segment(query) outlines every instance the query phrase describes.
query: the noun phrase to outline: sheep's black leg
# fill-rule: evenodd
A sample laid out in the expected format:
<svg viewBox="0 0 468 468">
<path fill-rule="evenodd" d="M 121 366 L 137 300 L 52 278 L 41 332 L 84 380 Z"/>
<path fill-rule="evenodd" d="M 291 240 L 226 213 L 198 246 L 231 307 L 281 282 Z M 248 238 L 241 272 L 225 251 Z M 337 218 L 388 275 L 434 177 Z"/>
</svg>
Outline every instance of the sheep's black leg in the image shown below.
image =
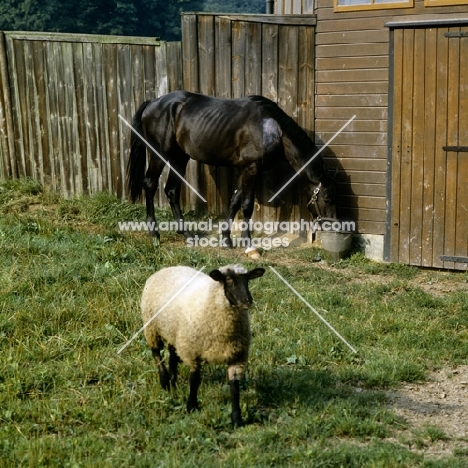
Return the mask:
<svg viewBox="0 0 468 468">
<path fill-rule="evenodd" d="M 164 390 L 169 390 L 170 388 L 170 376 L 161 358 L 160 352 L 160 348 L 152 348 L 151 350 L 157 366 L 158 367 L 160 382 L 161 385 Z"/>
<path fill-rule="evenodd" d="M 169 363 L 170 385 L 172 389 L 176 388 L 177 383 L 178 369 L 178 365 L 180 361 L 180 359 L 176 352 L 175 348 L 171 345 L 170 344 L 168 348 L 170 352 Z"/>
<path fill-rule="evenodd" d="M 240 389 L 239 380 L 235 379 L 231 379 L 233 380 L 229 380 L 230 391 L 232 407 L 231 419 L 232 423 L 235 427 L 239 427 L 243 425 L 243 421 L 241 416 L 240 399 Z"/>
<path fill-rule="evenodd" d="M 201 369 L 199 365 L 196 370 L 190 372 L 190 392 L 189 397 L 187 403 L 187 412 L 191 412 L 198 408 L 198 401 L 197 397 L 198 391 L 201 381 Z"/>
</svg>

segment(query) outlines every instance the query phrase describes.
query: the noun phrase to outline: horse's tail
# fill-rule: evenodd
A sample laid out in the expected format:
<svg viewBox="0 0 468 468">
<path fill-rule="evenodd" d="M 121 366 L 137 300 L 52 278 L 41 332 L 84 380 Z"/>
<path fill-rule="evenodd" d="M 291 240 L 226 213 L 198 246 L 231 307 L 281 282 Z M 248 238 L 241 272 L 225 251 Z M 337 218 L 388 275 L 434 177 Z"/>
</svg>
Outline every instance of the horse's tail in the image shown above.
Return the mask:
<svg viewBox="0 0 468 468">
<path fill-rule="evenodd" d="M 128 188 L 132 202 L 136 202 L 139 198 L 140 200 L 143 187 L 144 177 L 146 162 L 146 143 L 134 132 L 136 131 L 139 135 L 143 136 L 142 114 L 151 101 L 144 101 L 141 105 L 133 117 L 132 124 L 134 131 L 132 129 L 131 138 L 131 148 L 130 157 L 127 166 L 127 182 Z"/>
</svg>

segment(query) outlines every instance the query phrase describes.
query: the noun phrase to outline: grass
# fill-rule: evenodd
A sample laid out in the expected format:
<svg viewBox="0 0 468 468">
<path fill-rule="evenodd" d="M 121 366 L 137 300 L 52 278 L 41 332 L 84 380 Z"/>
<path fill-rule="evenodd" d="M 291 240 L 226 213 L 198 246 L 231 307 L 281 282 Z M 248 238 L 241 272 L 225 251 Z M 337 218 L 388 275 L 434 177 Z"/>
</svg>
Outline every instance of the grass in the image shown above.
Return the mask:
<svg viewBox="0 0 468 468">
<path fill-rule="evenodd" d="M 269 269 L 264 277 L 250 284 L 255 303 L 251 311 L 253 338 L 249 368 L 241 399 L 246 426 L 234 431 L 230 425 L 229 391 L 223 366 L 205 366 L 200 394 L 202 410 L 188 416 L 185 412 L 188 370 L 182 365 L 179 388 L 171 394 L 160 390 L 156 369 L 143 337 L 139 335 L 121 355 L 116 352 L 141 326 L 138 302 L 145 279 L 158 268 L 180 264 L 212 268 L 235 261 L 253 267 L 240 250 L 187 248 L 176 234 L 164 232 L 159 246 L 143 233 L 121 233 L 116 230 L 117 220 L 144 220 L 144 208 L 104 194 L 67 200 L 46 192 L 31 179 L 1 182 L 0 186 L 0 467 L 147 467 L 216 466 L 411 467 L 461 467 L 467 464 L 467 452 L 458 449 L 450 456 L 436 459 L 409 451 L 407 444 L 398 442 L 398 432 L 406 426 L 386 406 L 385 390 L 404 382 L 422 381 L 429 369 L 466 363 L 468 355 L 468 314 L 467 275 L 370 262 L 358 254 L 333 266 L 311 262 L 318 252 L 312 248 L 274 249 L 264 254 L 260 264 L 274 266 L 359 352 L 353 355 Z M 431 442 L 448 438 L 436 425 L 414 435 L 413 446 L 424 437 Z M 433 293 L 426 286 L 431 282 L 443 285 L 448 292 Z M 158 212 L 159 219 L 171 220 L 168 211 Z"/>
</svg>

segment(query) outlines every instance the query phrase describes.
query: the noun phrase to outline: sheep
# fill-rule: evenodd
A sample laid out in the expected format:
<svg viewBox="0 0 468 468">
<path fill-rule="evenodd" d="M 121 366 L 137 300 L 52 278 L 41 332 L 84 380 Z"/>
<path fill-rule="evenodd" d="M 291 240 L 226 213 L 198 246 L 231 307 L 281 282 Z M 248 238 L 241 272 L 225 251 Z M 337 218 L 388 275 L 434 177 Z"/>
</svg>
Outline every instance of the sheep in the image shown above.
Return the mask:
<svg viewBox="0 0 468 468">
<path fill-rule="evenodd" d="M 189 397 L 186 408 L 189 413 L 199 408 L 197 396 L 201 378 L 201 363 L 227 364 L 232 408 L 231 420 L 234 427 L 243 425 L 239 400 L 239 382 L 243 376 L 248 357 L 251 335 L 248 310 L 252 304 L 252 298 L 248 286 L 248 281 L 263 276 L 265 268 L 256 268 L 248 271 L 241 265 L 228 265 L 212 271 L 208 275 L 185 266 L 178 266 L 165 268 L 155 273 L 146 281 L 141 298 L 141 313 L 145 325 L 144 334 L 158 368 L 161 387 L 166 390 L 176 387 L 178 364 L 181 360 L 190 367 Z M 166 341 L 169 352 L 169 371 L 167 370 L 160 353 Z"/>
</svg>

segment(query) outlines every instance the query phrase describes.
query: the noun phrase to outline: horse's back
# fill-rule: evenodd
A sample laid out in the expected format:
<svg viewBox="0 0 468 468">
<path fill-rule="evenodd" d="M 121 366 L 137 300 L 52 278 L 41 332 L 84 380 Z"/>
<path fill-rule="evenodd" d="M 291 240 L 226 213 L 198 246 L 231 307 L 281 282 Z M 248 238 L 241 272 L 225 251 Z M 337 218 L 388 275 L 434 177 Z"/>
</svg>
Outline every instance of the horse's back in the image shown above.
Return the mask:
<svg viewBox="0 0 468 468">
<path fill-rule="evenodd" d="M 212 165 L 243 167 L 254 160 L 258 161 L 263 158 L 265 151 L 269 151 L 280 145 L 280 128 L 272 120 L 270 108 L 276 104 L 266 98 L 256 96 L 233 99 L 218 98 L 185 91 L 175 91 L 160 97 L 149 104 L 143 116 L 147 136 L 153 136 L 155 145 L 167 153 L 175 150 L 181 150 L 191 158 Z"/>
</svg>

